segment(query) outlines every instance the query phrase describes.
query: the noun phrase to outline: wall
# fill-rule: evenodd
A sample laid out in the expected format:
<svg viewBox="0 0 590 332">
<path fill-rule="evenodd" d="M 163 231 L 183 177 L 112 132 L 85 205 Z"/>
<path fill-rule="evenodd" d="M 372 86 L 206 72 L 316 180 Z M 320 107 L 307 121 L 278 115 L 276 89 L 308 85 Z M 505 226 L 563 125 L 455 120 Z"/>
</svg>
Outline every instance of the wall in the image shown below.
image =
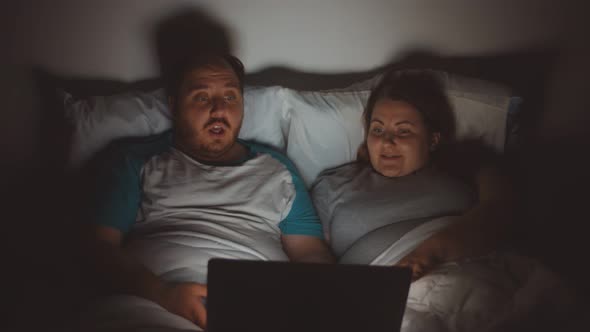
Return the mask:
<svg viewBox="0 0 590 332">
<path fill-rule="evenodd" d="M 279 65 L 317 72 L 363 71 L 381 65 L 402 52 L 415 48 L 424 48 L 446 54 L 477 54 L 510 50 L 546 43 L 559 38 L 565 17 L 560 7 L 550 6 L 550 1 L 442 1 L 430 0 L 404 1 L 304 0 L 294 1 L 250 0 L 216 0 L 172 1 L 168 0 L 88 1 L 70 0 L 38 1 L 24 0 L 11 11 L 5 12 L 13 22 L 16 44 L 11 49 L 19 61 L 36 63 L 58 73 L 134 80 L 157 75 L 158 71 L 153 44 L 153 30 L 158 21 L 176 11 L 185 8 L 199 8 L 227 27 L 234 42 L 235 52 L 252 72 L 270 65 Z"/>
</svg>

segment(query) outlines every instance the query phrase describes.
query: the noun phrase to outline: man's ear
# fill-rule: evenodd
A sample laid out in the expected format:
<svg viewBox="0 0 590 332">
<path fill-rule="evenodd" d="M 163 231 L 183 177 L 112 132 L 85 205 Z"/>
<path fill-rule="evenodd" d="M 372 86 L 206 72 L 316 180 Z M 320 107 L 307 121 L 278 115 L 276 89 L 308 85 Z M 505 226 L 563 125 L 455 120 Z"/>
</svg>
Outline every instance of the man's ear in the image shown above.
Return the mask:
<svg viewBox="0 0 590 332">
<path fill-rule="evenodd" d="M 438 146 L 440 142 L 441 138 L 441 136 L 440 132 L 434 132 L 433 134 L 432 132 L 431 138 L 430 151 L 435 151 Z"/>
</svg>

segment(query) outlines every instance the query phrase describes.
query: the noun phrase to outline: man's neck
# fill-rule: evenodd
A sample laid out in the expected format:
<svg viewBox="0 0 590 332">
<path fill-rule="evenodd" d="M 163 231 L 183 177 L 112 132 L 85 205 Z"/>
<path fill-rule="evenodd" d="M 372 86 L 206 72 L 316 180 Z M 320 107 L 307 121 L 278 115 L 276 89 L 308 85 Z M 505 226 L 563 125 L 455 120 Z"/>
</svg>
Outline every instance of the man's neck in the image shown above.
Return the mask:
<svg viewBox="0 0 590 332">
<path fill-rule="evenodd" d="M 196 161 L 208 165 L 217 165 L 222 166 L 237 165 L 246 160 L 249 154 L 249 149 L 242 143 L 236 140 L 232 146 L 227 150 L 215 155 L 210 155 L 201 153 L 182 144 L 175 142 L 175 147 Z"/>
</svg>

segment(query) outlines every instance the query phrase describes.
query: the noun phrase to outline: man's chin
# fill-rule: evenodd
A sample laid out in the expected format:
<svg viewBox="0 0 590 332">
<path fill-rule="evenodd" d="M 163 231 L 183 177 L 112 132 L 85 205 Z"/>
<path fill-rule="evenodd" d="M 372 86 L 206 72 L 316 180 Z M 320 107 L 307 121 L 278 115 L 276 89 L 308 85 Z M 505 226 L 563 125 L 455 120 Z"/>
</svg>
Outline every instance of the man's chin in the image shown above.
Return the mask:
<svg viewBox="0 0 590 332">
<path fill-rule="evenodd" d="M 236 142 L 228 139 L 221 140 L 223 139 L 216 139 L 211 142 L 202 145 L 201 151 L 205 154 L 211 157 L 217 157 L 221 156 L 230 150 L 235 143 Z"/>
</svg>

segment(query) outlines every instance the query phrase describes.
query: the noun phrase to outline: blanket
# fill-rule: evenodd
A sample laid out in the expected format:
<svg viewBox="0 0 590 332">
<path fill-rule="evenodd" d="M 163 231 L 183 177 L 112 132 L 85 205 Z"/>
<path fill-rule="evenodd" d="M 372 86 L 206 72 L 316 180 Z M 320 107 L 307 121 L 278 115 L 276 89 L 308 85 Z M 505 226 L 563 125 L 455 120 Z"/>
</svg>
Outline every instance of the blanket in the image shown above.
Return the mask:
<svg viewBox="0 0 590 332">
<path fill-rule="evenodd" d="M 498 331 L 523 330 L 523 324 L 533 324 L 536 315 L 551 312 L 550 320 L 558 325 L 579 306 L 575 295 L 560 279 L 537 261 L 511 253 L 495 253 L 474 259 L 443 264 L 411 285 L 401 328 L 401 332 L 430 331 L 452 332 L 469 331 Z M 85 331 L 201 331 L 198 327 L 188 320 L 168 312 L 157 304 L 139 297 L 120 295 L 102 299 L 86 309 L 74 330 Z M 409 232 L 382 252 L 371 264 L 376 265 L 392 265 L 427 237 L 453 220 L 448 218 L 438 218 L 424 224 Z M 179 255 L 187 255 L 187 250 L 179 250 Z"/>
</svg>

